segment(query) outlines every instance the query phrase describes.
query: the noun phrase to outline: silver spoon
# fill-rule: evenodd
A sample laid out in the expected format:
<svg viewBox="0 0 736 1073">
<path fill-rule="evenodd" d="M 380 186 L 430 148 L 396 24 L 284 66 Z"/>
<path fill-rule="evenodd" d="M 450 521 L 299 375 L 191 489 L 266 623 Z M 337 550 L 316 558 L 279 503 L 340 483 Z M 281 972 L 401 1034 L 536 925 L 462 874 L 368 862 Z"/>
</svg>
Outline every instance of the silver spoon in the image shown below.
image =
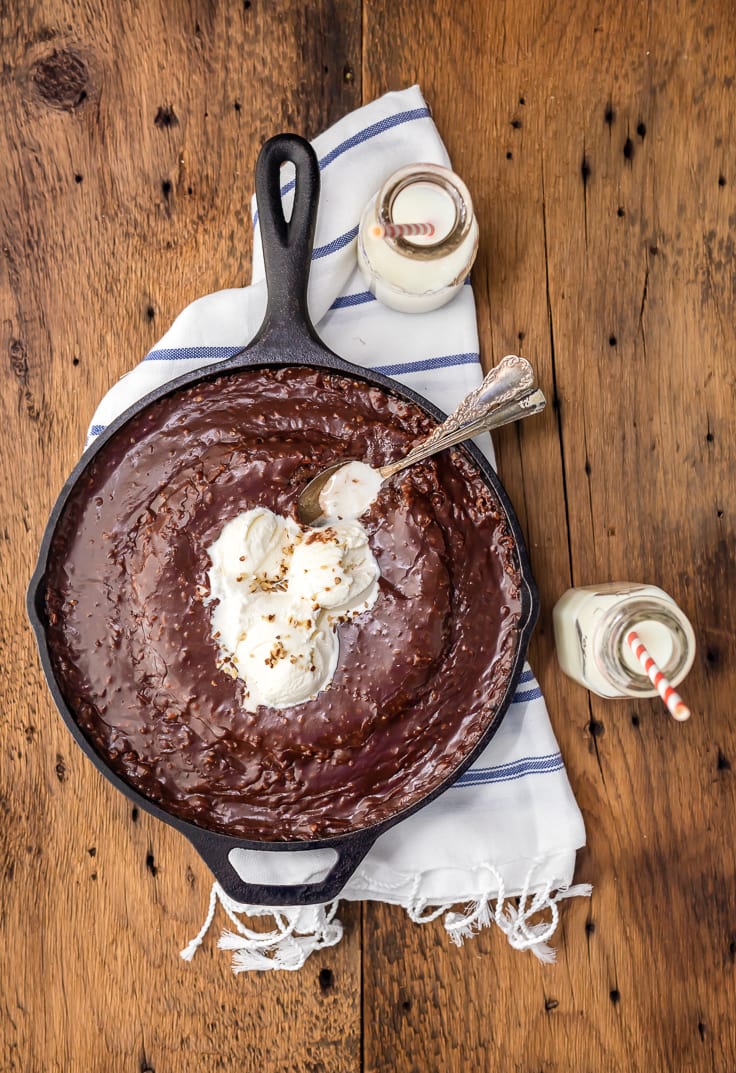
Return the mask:
<svg viewBox="0 0 736 1073">
<path fill-rule="evenodd" d="M 479 387 L 465 397 L 453 413 L 427 437 L 402 458 L 377 469 L 378 474 L 384 480 L 413 464 L 485 431 L 497 428 L 542 411 L 546 404 L 545 396 L 534 384 L 533 368 L 526 359 L 513 355 L 508 355 L 488 373 Z M 344 458 L 320 471 L 304 488 L 299 497 L 297 508 L 300 519 L 304 525 L 314 525 L 323 515 L 320 496 L 325 484 L 335 472 L 353 460 Z"/>
</svg>

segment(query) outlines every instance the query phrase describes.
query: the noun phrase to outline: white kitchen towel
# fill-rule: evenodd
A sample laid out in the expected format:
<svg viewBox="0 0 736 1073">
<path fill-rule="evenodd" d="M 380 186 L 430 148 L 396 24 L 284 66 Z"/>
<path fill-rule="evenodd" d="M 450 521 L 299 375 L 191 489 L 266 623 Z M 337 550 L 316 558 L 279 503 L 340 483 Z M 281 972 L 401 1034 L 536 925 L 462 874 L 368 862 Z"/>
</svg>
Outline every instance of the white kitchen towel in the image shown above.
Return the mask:
<svg viewBox="0 0 736 1073">
<path fill-rule="evenodd" d="M 442 916 L 450 936 L 458 943 L 484 925 L 495 922 L 516 949 L 530 948 L 544 961 L 555 957 L 547 942 L 556 929 L 559 899 L 591 893 L 587 883 L 571 887 L 577 849 L 585 845 L 584 829 L 537 681 L 526 665 L 511 706 L 497 734 L 475 764 L 443 795 L 381 836 L 341 894 L 342 900 L 380 900 L 405 906 L 412 920 L 422 922 Z M 322 181 L 308 298 L 311 316 L 324 342 L 344 358 L 399 379 L 449 412 L 482 377 L 473 290 L 467 284 L 453 302 L 438 311 L 419 315 L 396 313 L 375 301 L 356 266 L 356 238 L 361 209 L 391 173 L 410 162 L 451 163 L 418 86 L 384 96 L 349 115 L 314 140 Z M 147 357 L 108 392 L 93 417 L 90 440 L 127 407 L 171 378 L 234 354 L 256 334 L 266 308 L 263 261 L 254 203 L 255 236 L 252 286 L 208 294 L 189 305 Z M 313 950 L 339 942 L 342 932 L 335 902 L 330 906 L 275 910 L 237 905 L 214 883 L 205 924 L 181 955 L 190 960 L 206 933 L 220 904 L 235 929 L 222 934 L 220 946 L 233 952 L 233 971 L 253 969 L 298 969 Z M 266 882 L 305 882 L 325 875 L 325 867 L 306 853 L 242 853 L 232 863 L 246 880 Z M 273 918 L 272 931 L 250 930 L 241 918 L 267 915 Z M 287 179 L 282 190 L 287 211 L 294 184 Z M 482 445 L 493 461 L 490 437 Z"/>
</svg>

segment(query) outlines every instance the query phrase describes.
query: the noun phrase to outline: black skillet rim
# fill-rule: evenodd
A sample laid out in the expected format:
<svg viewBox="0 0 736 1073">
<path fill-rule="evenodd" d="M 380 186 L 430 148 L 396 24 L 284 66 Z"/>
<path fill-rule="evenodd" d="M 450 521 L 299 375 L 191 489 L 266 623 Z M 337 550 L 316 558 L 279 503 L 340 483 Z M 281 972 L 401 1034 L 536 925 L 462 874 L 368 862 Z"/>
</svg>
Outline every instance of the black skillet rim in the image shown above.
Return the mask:
<svg viewBox="0 0 736 1073">
<path fill-rule="evenodd" d="M 49 551 L 60 518 L 68 500 L 97 454 L 130 421 L 150 405 L 182 389 L 226 375 L 237 375 L 240 371 L 271 367 L 299 367 L 319 368 L 375 386 L 416 404 L 430 416 L 440 421 L 445 417 L 442 411 L 417 393 L 381 374 L 350 367 L 339 358 L 325 353 L 310 360 L 285 361 L 255 354 L 253 348 L 245 361 L 232 358 L 185 375 L 167 383 L 137 402 L 107 427 L 84 453 L 67 480 L 50 514 L 28 592 L 27 609 L 37 639 L 43 671 L 60 714 L 77 743 L 99 771 L 132 802 L 175 828 L 196 843 L 201 834 L 229 840 L 232 848 L 262 849 L 272 851 L 336 847 L 359 835 L 370 833 L 375 838 L 428 803 L 451 786 L 472 764 L 496 732 L 512 700 L 522 669 L 532 631 L 538 616 L 538 597 L 519 524 L 504 488 L 489 462 L 474 443 L 467 443 L 462 448 L 470 457 L 501 507 L 514 544 L 521 594 L 521 604 L 515 660 L 504 695 L 475 747 L 439 785 L 412 805 L 381 822 L 323 839 L 272 842 L 232 836 L 180 819 L 136 790 L 112 769 L 87 738 L 62 693 L 55 675 L 47 642 L 44 607 Z"/>
</svg>

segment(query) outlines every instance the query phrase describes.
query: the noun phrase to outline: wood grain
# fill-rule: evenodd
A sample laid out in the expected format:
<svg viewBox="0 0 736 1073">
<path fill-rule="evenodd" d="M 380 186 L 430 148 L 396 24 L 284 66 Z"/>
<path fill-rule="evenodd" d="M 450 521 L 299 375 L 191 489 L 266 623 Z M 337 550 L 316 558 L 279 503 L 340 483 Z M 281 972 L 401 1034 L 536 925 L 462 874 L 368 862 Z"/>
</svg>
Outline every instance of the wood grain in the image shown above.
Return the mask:
<svg viewBox="0 0 736 1073">
<path fill-rule="evenodd" d="M 2 49 L 0 344 L 2 467 L 0 553 L 1 724 L 0 1070 L 40 1071 L 383 1071 L 487 1069 L 539 1072 L 678 1069 L 730 1073 L 736 1066 L 736 961 L 734 668 L 734 294 L 736 22 L 729 0 L 616 5 L 570 0 L 437 5 L 379 0 L 210 4 L 202 0 L 152 0 L 147 5 L 44 0 L 0 6 Z M 473 190 L 482 229 L 481 253 L 474 275 L 484 359 L 519 350 L 533 359 L 552 405 L 544 416 L 499 437 L 500 468 L 525 527 L 544 606 L 532 653 L 589 832 L 577 873 L 595 884 L 594 899 L 565 906 L 556 968 L 515 953 L 491 930 L 457 951 L 438 924 L 415 927 L 400 909 L 344 907 L 345 940 L 297 973 L 231 977 L 228 958 L 208 942 L 190 966 L 175 956 L 199 926 L 210 882 L 205 868 L 177 835 L 131 808 L 84 762 L 51 708 L 23 613 L 23 596 L 47 512 L 77 455 L 95 402 L 157 339 L 180 309 L 199 294 L 248 279 L 252 169 L 259 144 L 279 128 L 311 135 L 364 100 L 419 80 L 457 167 Z M 684 693 L 695 713 L 690 725 L 674 726 L 655 703 L 603 703 L 562 678 L 554 662 L 549 611 L 568 584 L 624 577 L 651 580 L 672 592 L 693 620 L 701 647 Z"/>
<path fill-rule="evenodd" d="M 386 907 L 368 908 L 363 933 L 374 955 L 366 961 L 366 1070 L 393 1070 L 491 1068 L 528 1071 L 689 1069 L 729 1071 L 736 1064 L 734 938 L 733 761 L 736 739 L 730 713 L 734 679 L 734 413 L 733 240 L 736 159 L 727 132 L 735 114 L 731 61 L 735 23 L 728 3 L 625 5 L 534 2 L 438 8 L 416 5 L 413 20 L 387 2 L 368 5 L 363 89 L 368 97 L 415 79 L 422 84 L 457 167 L 472 189 L 483 228 L 481 262 L 473 272 L 486 361 L 516 349 L 532 358 L 554 407 L 541 420 L 506 431 L 499 438 L 500 470 L 525 523 L 545 611 L 531 653 L 587 824 L 589 847 L 579 858 L 578 876 L 594 883 L 593 901 L 566 906 L 558 967 L 551 970 L 508 950 L 496 935 L 484 934 L 459 953 L 448 948 L 438 924 L 411 930 Z M 672 593 L 694 622 L 701 649 L 685 690 L 696 713 L 690 725 L 676 726 L 654 701 L 633 705 L 592 699 L 560 675 L 554 660 L 549 612 L 571 578 L 577 585 L 612 579 L 651 580 Z M 385 969 L 391 952 L 405 970 L 397 979 Z"/>
<path fill-rule="evenodd" d="M 311 134 L 360 102 L 360 79 L 344 80 L 360 35 L 360 3 L 276 4 L 67 4 L 56 2 L 3 8 L 2 239 L 2 433 L 3 437 L 2 562 L 2 790 L 2 1000 L 0 1069 L 36 1073 L 243 1070 L 341 1071 L 360 1064 L 360 909 L 345 910 L 346 938 L 330 955 L 331 986 L 320 987 L 321 958 L 315 956 L 302 974 L 232 978 L 228 958 L 210 942 L 190 966 L 176 954 L 199 928 L 212 881 L 204 865 L 177 834 L 131 808 L 83 759 L 56 716 L 41 677 L 23 609 L 23 597 L 48 509 L 79 452 L 96 399 L 144 354 L 181 308 L 201 293 L 246 282 L 250 272 L 252 168 L 261 142 L 277 129 L 292 128 Z"/>
</svg>

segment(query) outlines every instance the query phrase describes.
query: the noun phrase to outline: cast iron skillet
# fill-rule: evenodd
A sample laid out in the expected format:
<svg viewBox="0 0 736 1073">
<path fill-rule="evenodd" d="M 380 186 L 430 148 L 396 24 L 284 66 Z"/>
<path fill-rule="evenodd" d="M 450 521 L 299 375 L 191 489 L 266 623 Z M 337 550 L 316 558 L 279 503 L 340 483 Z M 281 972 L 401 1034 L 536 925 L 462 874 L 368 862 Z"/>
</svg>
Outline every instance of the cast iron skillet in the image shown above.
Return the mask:
<svg viewBox="0 0 736 1073">
<path fill-rule="evenodd" d="M 294 842 L 253 841 L 209 831 L 172 815 L 131 788 L 108 765 L 87 740 L 63 696 L 53 670 L 46 637 L 45 580 L 51 542 L 62 511 L 97 453 L 148 405 L 181 388 L 254 367 L 277 365 L 304 365 L 328 370 L 374 385 L 414 403 L 439 421 L 446 415 L 421 396 L 385 376 L 352 365 L 327 349 L 317 336 L 307 311 L 307 288 L 320 182 L 318 161 L 309 143 L 294 135 L 275 136 L 264 145 L 256 165 L 256 189 L 268 291 L 267 312 L 256 338 L 242 351 L 227 360 L 183 376 L 159 388 L 127 410 L 104 431 L 87 450 L 62 489 L 47 526 L 27 598 L 28 613 L 36 635 L 42 666 L 54 700 L 71 734 L 98 770 L 134 803 L 181 832 L 199 852 L 226 893 L 240 903 L 295 906 L 328 902 L 338 894 L 381 833 L 443 792 L 474 761 L 496 731 L 512 699 L 538 612 L 538 599 L 518 522 L 500 481 L 486 459 L 472 443 L 464 445 L 502 509 L 515 543 L 521 590 L 521 612 L 516 655 L 503 698 L 493 714 L 480 742 L 461 759 L 451 776 L 419 802 L 381 823 L 331 838 Z M 325 879 L 287 886 L 244 882 L 232 867 L 228 855 L 236 848 L 276 851 L 302 851 L 329 848 L 337 852 L 337 859 Z M 296 183 L 293 212 L 288 223 L 283 214 L 280 189 L 280 168 L 289 161 L 296 166 Z"/>
</svg>

